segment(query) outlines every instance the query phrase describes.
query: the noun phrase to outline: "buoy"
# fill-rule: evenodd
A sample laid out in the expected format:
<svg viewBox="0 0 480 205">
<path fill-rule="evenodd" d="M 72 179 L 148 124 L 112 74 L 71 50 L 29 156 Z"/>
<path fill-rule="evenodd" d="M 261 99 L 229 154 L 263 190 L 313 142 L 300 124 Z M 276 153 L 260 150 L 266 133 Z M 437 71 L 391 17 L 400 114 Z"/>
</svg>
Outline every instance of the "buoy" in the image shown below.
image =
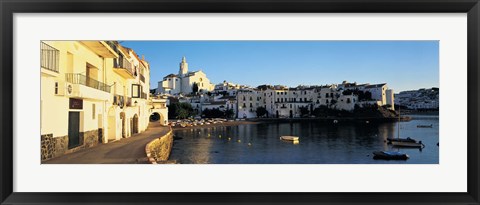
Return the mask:
<svg viewBox="0 0 480 205">
<path fill-rule="evenodd" d="M 240 143 L 242 141 L 240 139 L 236 141 Z"/>
<path fill-rule="evenodd" d="M 232 139 L 229 137 L 228 140 L 229 141 Z"/>
<path fill-rule="evenodd" d="M 248 146 L 251 146 L 253 144 L 249 143 L 248 142 Z"/>
</svg>

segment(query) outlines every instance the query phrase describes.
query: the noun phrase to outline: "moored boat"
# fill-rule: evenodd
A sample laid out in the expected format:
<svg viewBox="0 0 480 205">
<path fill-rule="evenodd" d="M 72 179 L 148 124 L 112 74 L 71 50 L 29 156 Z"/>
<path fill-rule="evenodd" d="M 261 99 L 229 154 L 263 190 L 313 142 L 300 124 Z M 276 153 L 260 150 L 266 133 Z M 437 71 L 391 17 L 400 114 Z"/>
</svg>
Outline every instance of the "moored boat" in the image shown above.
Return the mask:
<svg viewBox="0 0 480 205">
<path fill-rule="evenodd" d="M 409 137 L 405 138 L 387 138 L 387 141 L 390 145 L 393 142 L 409 142 L 414 143 L 418 142 L 416 140 Z"/>
<path fill-rule="evenodd" d="M 397 141 L 393 141 L 391 142 L 393 146 L 400 147 L 417 148 L 424 148 L 425 146 L 421 141 L 417 142 L 405 142 Z"/>
<path fill-rule="evenodd" d="M 281 136 L 280 138 L 281 140 L 292 141 L 298 141 L 299 139 L 299 137 L 295 136 Z"/>
<path fill-rule="evenodd" d="M 408 155 L 403 153 L 391 151 L 375 151 L 377 152 L 373 152 L 373 159 L 377 159 L 394 160 L 406 160 L 410 157 Z"/>
<path fill-rule="evenodd" d="M 417 128 L 432 128 L 433 126 L 433 124 L 429 124 L 431 125 L 417 125 Z"/>
</svg>

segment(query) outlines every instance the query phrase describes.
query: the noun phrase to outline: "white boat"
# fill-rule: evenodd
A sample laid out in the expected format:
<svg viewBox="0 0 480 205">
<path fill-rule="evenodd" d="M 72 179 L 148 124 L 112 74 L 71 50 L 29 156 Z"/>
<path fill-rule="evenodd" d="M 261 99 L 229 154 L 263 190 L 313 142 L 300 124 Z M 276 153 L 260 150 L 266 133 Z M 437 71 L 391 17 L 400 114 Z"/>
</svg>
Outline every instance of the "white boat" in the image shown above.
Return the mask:
<svg viewBox="0 0 480 205">
<path fill-rule="evenodd" d="M 415 148 L 419 148 L 421 149 L 425 147 L 425 145 L 421 142 L 423 141 L 417 141 L 411 138 L 405 138 L 407 139 L 401 138 L 400 137 L 400 124 L 401 120 L 400 115 L 400 107 L 399 110 L 399 116 L 397 126 L 397 130 L 398 134 L 397 135 L 397 139 L 387 139 L 392 145 L 396 147 Z"/>
<path fill-rule="evenodd" d="M 294 141 L 298 141 L 299 139 L 299 137 L 295 136 L 281 136 L 280 138 L 281 140 Z"/>
<path fill-rule="evenodd" d="M 420 148 L 424 148 L 424 146 L 421 141 L 417 142 L 405 142 L 397 141 L 393 141 L 390 143 L 394 146 L 399 147 L 403 147 Z"/>
</svg>

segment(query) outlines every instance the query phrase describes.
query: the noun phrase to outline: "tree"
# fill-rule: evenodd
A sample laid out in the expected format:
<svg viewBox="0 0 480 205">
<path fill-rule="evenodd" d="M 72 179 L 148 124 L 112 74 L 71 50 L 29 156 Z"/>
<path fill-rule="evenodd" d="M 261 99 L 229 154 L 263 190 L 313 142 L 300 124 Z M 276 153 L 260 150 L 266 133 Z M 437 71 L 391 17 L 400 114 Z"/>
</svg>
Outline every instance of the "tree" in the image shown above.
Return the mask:
<svg viewBox="0 0 480 205">
<path fill-rule="evenodd" d="M 168 115 L 169 119 L 184 119 L 189 117 L 195 115 L 195 111 L 194 110 L 189 103 L 185 103 L 175 102 L 176 103 L 171 103 L 168 107 Z"/>
<path fill-rule="evenodd" d="M 195 81 L 192 86 L 192 90 L 193 94 L 197 94 L 199 90 L 199 89 L 198 85 Z"/>
<path fill-rule="evenodd" d="M 309 113 L 308 107 L 304 106 L 300 106 L 302 107 L 299 107 L 300 111 L 300 113 L 302 117 L 308 115 Z"/>
<path fill-rule="evenodd" d="M 372 93 L 368 91 L 366 91 L 365 94 L 365 99 L 368 100 L 372 100 Z"/>
<path fill-rule="evenodd" d="M 326 106 L 324 105 L 323 105 L 319 106 L 320 107 L 314 109 L 313 111 L 313 115 L 315 115 L 317 117 L 325 117 L 329 115 L 329 113 L 330 109 Z"/>
<path fill-rule="evenodd" d="M 257 107 L 256 112 L 257 117 L 262 117 L 268 114 L 268 112 L 265 107 Z"/>
<path fill-rule="evenodd" d="M 202 115 L 206 118 L 218 118 L 225 117 L 225 112 L 220 110 L 221 109 L 216 108 L 210 109 L 206 108 L 202 113 Z"/>
<path fill-rule="evenodd" d="M 227 109 L 225 112 L 225 117 L 228 118 L 233 118 L 234 114 L 235 114 L 233 109 Z"/>
<path fill-rule="evenodd" d="M 177 118 L 180 119 L 185 119 L 189 117 L 189 115 L 188 111 L 184 109 L 180 109 L 177 114 Z"/>
</svg>

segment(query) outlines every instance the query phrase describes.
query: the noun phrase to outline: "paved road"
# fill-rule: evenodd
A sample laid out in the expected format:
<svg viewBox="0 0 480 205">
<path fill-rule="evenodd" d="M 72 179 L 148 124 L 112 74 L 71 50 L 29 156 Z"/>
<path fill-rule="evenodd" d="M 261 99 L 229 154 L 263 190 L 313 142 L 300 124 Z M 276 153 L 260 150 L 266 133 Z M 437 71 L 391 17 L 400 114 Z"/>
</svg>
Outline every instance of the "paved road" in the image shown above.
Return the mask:
<svg viewBox="0 0 480 205">
<path fill-rule="evenodd" d="M 150 123 L 146 131 L 121 140 L 105 144 L 100 144 L 94 147 L 82 150 L 45 161 L 44 164 L 130 164 L 147 163 L 146 159 L 145 148 L 146 144 L 152 140 L 167 133 L 169 129 L 168 127 L 163 127 L 156 123 Z"/>
</svg>

